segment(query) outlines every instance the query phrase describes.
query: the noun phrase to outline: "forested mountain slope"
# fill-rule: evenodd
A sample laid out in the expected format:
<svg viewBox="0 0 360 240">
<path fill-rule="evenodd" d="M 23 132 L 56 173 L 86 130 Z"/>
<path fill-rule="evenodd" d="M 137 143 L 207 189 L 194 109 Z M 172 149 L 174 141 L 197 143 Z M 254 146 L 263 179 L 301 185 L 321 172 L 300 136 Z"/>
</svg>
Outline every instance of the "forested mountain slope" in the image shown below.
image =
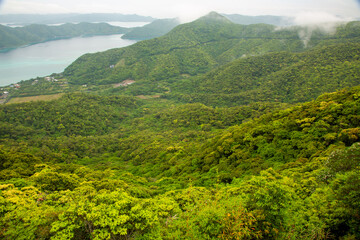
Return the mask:
<svg viewBox="0 0 360 240">
<path fill-rule="evenodd" d="M 26 45 L 52 40 L 82 36 L 100 35 L 117 34 L 121 34 L 125 33 L 130 30 L 126 28 L 112 26 L 106 23 L 87 23 L 71 24 L 69 23 L 58 26 L 51 26 L 36 24 L 30 25 L 23 27 L 18 27 L 14 28 L 0 25 L 0 50 L 2 49 L 13 48 Z"/>
<path fill-rule="evenodd" d="M 226 17 L 233 22 L 239 24 L 249 25 L 250 24 L 257 24 L 261 23 L 274 25 L 279 26 L 283 26 L 294 25 L 294 20 L 290 17 L 267 15 L 251 16 L 236 14 L 221 14 Z"/>
<path fill-rule="evenodd" d="M 156 100 L 158 107 L 153 108 L 146 102 L 140 104 L 130 98 L 96 97 L 89 95 L 68 95 L 49 104 L 41 103 L 18 104 L 1 107 L 1 120 L 12 124 L 11 133 L 1 132 L 0 171 L 1 236 L 5 239 L 16 239 L 21 233 L 34 238 L 71 239 L 84 239 L 92 237 L 103 239 L 108 237 L 138 239 L 148 238 L 167 239 L 228 239 L 233 236 L 265 239 L 310 238 L 315 234 L 320 238 L 359 237 L 358 201 L 358 188 L 360 183 L 358 166 L 360 154 L 359 142 L 360 132 L 360 88 L 355 88 L 321 96 L 315 101 L 267 114 L 259 118 L 237 125 L 235 119 L 241 120 L 253 116 L 252 112 L 256 106 L 240 109 L 214 109 L 198 104 L 159 109 L 160 99 Z M 98 115 L 107 121 L 115 123 L 119 127 L 102 131 L 102 125 L 96 130 L 89 128 L 88 119 L 100 123 L 104 121 L 96 120 Z M 55 116 L 62 124 L 57 134 L 40 126 L 47 122 L 51 125 Z M 79 131 L 72 135 L 61 131 L 72 126 L 85 130 L 89 135 Z M 33 119 L 42 108 L 42 104 L 47 109 L 36 124 Z M 59 107 L 65 102 L 71 113 L 77 115 L 72 118 Z M 108 106 L 105 111 L 98 113 L 100 105 Z M 118 122 L 116 112 L 121 113 L 123 119 Z M 224 116 L 233 116 L 234 120 L 227 120 Z M 259 112 L 267 109 L 258 105 Z M 226 122 L 233 127 L 224 129 Z M 126 116 L 133 119 L 126 123 Z"/>
<path fill-rule="evenodd" d="M 143 40 L 150 39 L 157 37 L 163 36 L 175 27 L 181 23 L 178 19 L 159 19 L 141 27 L 137 27 L 133 28 L 127 33 L 122 36 L 123 40 L 124 39 Z"/>
<path fill-rule="evenodd" d="M 81 57 L 66 69 L 64 73 L 71 83 L 78 84 L 100 84 L 121 82 L 126 79 L 156 81 L 162 81 L 190 75 L 191 76 L 207 72 L 218 66 L 222 65 L 244 56 L 259 55 L 269 52 L 283 51 L 298 52 L 319 45 L 325 45 L 344 42 L 357 42 L 359 38 L 359 26 L 357 22 L 338 27 L 338 31 L 334 34 L 327 33 L 317 29 L 307 32 L 306 28 L 295 27 L 278 29 L 274 26 L 262 24 L 254 25 L 242 25 L 234 24 L 224 17 L 214 12 L 191 23 L 179 25 L 163 37 L 140 42 L 128 47 L 119 49 L 113 49 L 105 52 L 93 54 L 87 54 Z"/>
<path fill-rule="evenodd" d="M 187 102 L 200 102 L 209 105 L 241 105 L 259 101 L 278 102 L 304 102 L 315 98 L 321 94 L 326 92 L 330 92 L 347 87 L 356 86 L 360 84 L 360 43 L 348 43 L 346 44 L 336 44 L 325 47 L 313 49 L 300 53 L 281 52 L 265 54 L 260 56 L 248 57 L 239 59 L 216 69 L 203 76 L 184 81 L 179 81 L 171 86 L 172 92 L 164 96 L 168 98 L 175 98 Z"/>
<path fill-rule="evenodd" d="M 139 42 L 127 48 L 116 49 L 97 54 L 88 54 L 81 57 L 66 69 L 64 73 L 72 83 L 78 84 L 83 83 L 100 83 L 118 82 L 129 78 L 137 80 L 141 79 L 156 80 L 163 80 L 172 77 L 177 77 L 183 74 L 195 75 L 199 73 L 207 72 L 217 65 L 225 63 L 242 56 L 247 53 L 256 53 L 260 51 L 268 51 L 270 44 L 273 51 L 287 49 L 290 42 L 295 44 L 294 48 L 302 48 L 301 40 L 298 39 L 296 33 L 290 33 L 290 40 L 280 43 L 279 39 L 271 41 L 258 40 L 258 37 L 267 34 L 271 34 L 275 27 L 266 25 L 256 26 L 243 26 L 232 23 L 224 17 L 217 15 L 209 15 L 191 23 L 178 26 L 165 36 L 158 38 Z M 116 68 L 109 68 L 112 64 Z M 252 38 L 247 40 L 244 38 Z"/>
<path fill-rule="evenodd" d="M 118 96 L 103 98 L 96 96 L 86 96 L 74 93 L 62 97 L 60 100 L 56 101 L 16 104 L 10 104 L 2 107 L 0 115 L 1 123 L 1 135 L 16 139 L 20 136 L 24 136 L 24 132 L 31 135 L 26 137 L 44 136 L 81 135 L 83 136 L 94 135 L 101 135 L 111 132 L 111 130 L 117 129 L 124 119 L 128 117 L 127 112 L 132 110 L 137 107 L 138 102 L 136 98 L 129 96 Z"/>
</svg>

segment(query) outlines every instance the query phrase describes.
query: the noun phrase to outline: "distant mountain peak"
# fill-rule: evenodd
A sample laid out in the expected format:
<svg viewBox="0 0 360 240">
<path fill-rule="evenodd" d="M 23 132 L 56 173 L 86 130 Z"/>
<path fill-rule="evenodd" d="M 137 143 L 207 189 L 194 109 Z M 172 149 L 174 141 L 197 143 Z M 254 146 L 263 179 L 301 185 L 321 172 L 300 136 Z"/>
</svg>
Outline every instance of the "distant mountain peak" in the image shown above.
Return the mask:
<svg viewBox="0 0 360 240">
<path fill-rule="evenodd" d="M 232 23 L 229 19 L 214 11 L 211 12 L 204 16 L 198 19 L 199 20 L 209 22 L 219 22 L 228 23 Z"/>
</svg>

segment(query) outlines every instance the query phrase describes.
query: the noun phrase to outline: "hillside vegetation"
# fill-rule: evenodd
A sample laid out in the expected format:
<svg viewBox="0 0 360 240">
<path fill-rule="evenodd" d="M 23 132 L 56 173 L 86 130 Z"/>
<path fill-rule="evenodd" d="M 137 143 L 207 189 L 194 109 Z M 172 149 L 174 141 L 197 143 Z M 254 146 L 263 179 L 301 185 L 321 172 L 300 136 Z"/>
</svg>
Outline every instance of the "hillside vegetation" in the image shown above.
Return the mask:
<svg viewBox="0 0 360 240">
<path fill-rule="evenodd" d="M 76 37 L 83 36 L 103 35 L 116 34 L 123 34 L 130 30 L 126 28 L 112 26 L 106 23 L 84 23 L 74 24 L 68 23 L 58 26 L 51 26 L 36 24 L 29 25 L 24 27 L 18 27 L 14 28 L 0 25 L 0 50 L 2 50 L 41 42 L 59 39 Z"/>
<path fill-rule="evenodd" d="M 233 22 L 239 24 L 249 25 L 250 24 L 257 24 L 262 23 L 269 24 L 277 26 L 284 26 L 295 25 L 294 23 L 294 19 L 290 17 L 267 15 L 251 16 L 236 14 L 222 14 L 226 17 Z"/>
<path fill-rule="evenodd" d="M 355 22 L 340 26 L 335 34 L 323 32 L 319 29 L 309 32 L 305 38 L 299 38 L 299 33 L 307 29 L 296 27 L 279 29 L 274 26 L 262 24 L 254 25 L 241 25 L 233 23 L 224 17 L 215 13 L 212 13 L 193 22 L 180 25 L 164 36 L 159 38 L 142 41 L 125 48 L 109 50 L 101 53 L 83 55 L 67 68 L 65 69 L 64 74 L 72 84 L 103 84 L 120 82 L 127 79 L 153 81 L 161 81 L 180 78 L 184 76 L 192 76 L 208 72 L 215 67 L 220 66 L 245 56 L 260 55 L 270 52 L 286 51 L 291 52 L 300 52 L 313 47 L 339 43 L 358 42 L 359 38 L 359 23 Z"/>
<path fill-rule="evenodd" d="M 234 24 L 222 16 L 213 14 L 199 19 L 191 23 L 180 25 L 164 36 L 159 38 L 139 42 L 127 48 L 116 49 L 97 54 L 88 54 L 81 57 L 66 69 L 64 73 L 72 83 L 79 84 L 88 83 L 98 83 L 96 84 L 118 82 L 129 78 L 136 80 L 144 79 L 157 81 L 179 76 L 183 74 L 195 75 L 206 72 L 218 65 L 232 60 L 252 51 L 258 51 L 258 47 L 265 43 L 256 37 L 271 34 L 275 27 L 269 25 L 253 26 L 246 26 Z M 277 50 L 282 50 L 288 47 L 287 43 L 279 45 Z M 223 57 L 224 52 L 228 52 L 232 50 L 236 52 L 236 56 L 226 54 Z M 297 37 L 296 33 L 291 33 L 292 42 Z M 245 47 L 238 43 L 242 40 L 247 43 Z M 298 40 L 299 47 L 303 48 L 301 42 L 302 41 Z M 116 68 L 109 68 L 112 64 Z M 275 40 L 278 44 L 280 40 Z M 239 48 L 243 48 L 242 52 Z"/>
<path fill-rule="evenodd" d="M 325 92 L 331 92 L 344 88 L 360 85 L 360 49 L 360 43 L 349 43 L 347 44 L 338 44 L 310 50 L 300 53 L 279 52 L 266 54 L 259 56 L 242 58 L 218 68 L 200 77 L 177 82 L 171 85 L 172 92 L 163 96 L 167 98 L 174 98 L 186 102 L 200 102 L 209 105 L 226 105 L 231 106 L 247 104 L 253 102 L 286 102 L 290 103 L 310 101 Z"/>
<path fill-rule="evenodd" d="M 2 206 L 1 219 L 3 228 L 2 237 L 6 239 L 16 239 L 19 233 L 34 238 L 63 238 L 83 239 L 91 236 L 106 239 L 110 236 L 114 238 L 202 239 L 229 238 L 234 235 L 240 238 L 276 238 L 280 239 L 304 237 L 310 240 L 315 233 L 320 239 L 329 236 L 359 236 L 358 202 L 359 174 L 358 166 L 360 147 L 358 143 L 360 135 L 360 89 L 355 88 L 321 96 L 315 101 L 267 114 L 257 119 L 248 119 L 270 111 L 275 106 L 253 105 L 246 107 L 215 109 L 196 104 L 168 108 L 159 101 L 155 109 L 150 107 L 149 103 L 129 98 L 97 97 L 86 95 L 65 96 L 56 101 L 22 104 L 13 104 L 2 107 L 1 157 L 0 174 L 2 180 L 0 199 Z"/>
<path fill-rule="evenodd" d="M 234 239 L 360 239 L 360 211 L 360 107 L 358 22 L 338 26 L 332 35 L 313 29 L 311 39 L 299 38 L 300 27 L 279 30 L 270 25 L 237 25 L 214 13 L 193 22 L 178 26 L 165 36 L 141 42 L 125 48 L 84 55 L 57 76 L 57 83 L 40 78 L 34 85 L 32 81 L 23 81 L 20 89 L 11 89 L 10 96 L 23 96 L 49 92 L 64 95 L 54 100 L 0 105 L 0 239 Z M 121 85 L 123 80 L 134 80 L 131 85 Z"/>
<path fill-rule="evenodd" d="M 137 27 L 133 28 L 127 33 L 122 36 L 123 40 L 124 39 L 143 40 L 150 39 L 162 36 L 169 32 L 171 30 L 175 27 L 179 25 L 180 23 L 178 19 L 159 19 L 141 27 Z"/>
</svg>

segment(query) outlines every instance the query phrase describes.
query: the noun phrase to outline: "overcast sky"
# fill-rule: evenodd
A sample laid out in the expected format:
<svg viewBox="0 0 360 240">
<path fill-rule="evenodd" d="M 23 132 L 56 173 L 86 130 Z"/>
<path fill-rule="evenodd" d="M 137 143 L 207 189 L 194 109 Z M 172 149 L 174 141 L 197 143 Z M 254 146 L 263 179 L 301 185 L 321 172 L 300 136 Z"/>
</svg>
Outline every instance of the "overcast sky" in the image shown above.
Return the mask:
<svg viewBox="0 0 360 240">
<path fill-rule="evenodd" d="M 301 14 L 306 17 L 306 14 L 318 15 L 320 17 L 340 16 L 348 18 L 360 18 L 360 0 L 101 0 L 97 1 L 93 0 L 0 0 L 0 14 L 27 13 L 38 13 L 42 14 L 49 13 L 112 13 L 135 14 L 150 16 L 157 18 L 167 18 L 180 17 L 184 19 L 195 18 L 206 14 L 211 11 L 216 11 L 220 13 L 234 13 L 248 15 L 274 15 L 293 16 Z"/>
</svg>

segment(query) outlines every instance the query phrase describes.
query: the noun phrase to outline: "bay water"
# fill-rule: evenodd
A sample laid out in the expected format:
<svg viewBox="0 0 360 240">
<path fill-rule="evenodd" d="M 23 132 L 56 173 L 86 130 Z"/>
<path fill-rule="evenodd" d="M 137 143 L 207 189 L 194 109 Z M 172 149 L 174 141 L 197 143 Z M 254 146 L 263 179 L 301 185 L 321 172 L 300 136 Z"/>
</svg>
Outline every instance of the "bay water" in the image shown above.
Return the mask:
<svg viewBox="0 0 360 240">
<path fill-rule="evenodd" d="M 128 46 L 133 44 L 137 41 L 122 39 L 120 34 L 117 35 L 96 36 L 90 37 L 80 37 L 46 42 L 19 48 L 4 53 L 0 53 L 0 86 L 4 86 L 19 82 L 20 81 L 38 77 L 43 77 L 55 73 L 63 72 L 63 70 L 80 56 L 86 53 L 91 53 L 103 51 L 114 48 L 118 48 Z"/>
</svg>

